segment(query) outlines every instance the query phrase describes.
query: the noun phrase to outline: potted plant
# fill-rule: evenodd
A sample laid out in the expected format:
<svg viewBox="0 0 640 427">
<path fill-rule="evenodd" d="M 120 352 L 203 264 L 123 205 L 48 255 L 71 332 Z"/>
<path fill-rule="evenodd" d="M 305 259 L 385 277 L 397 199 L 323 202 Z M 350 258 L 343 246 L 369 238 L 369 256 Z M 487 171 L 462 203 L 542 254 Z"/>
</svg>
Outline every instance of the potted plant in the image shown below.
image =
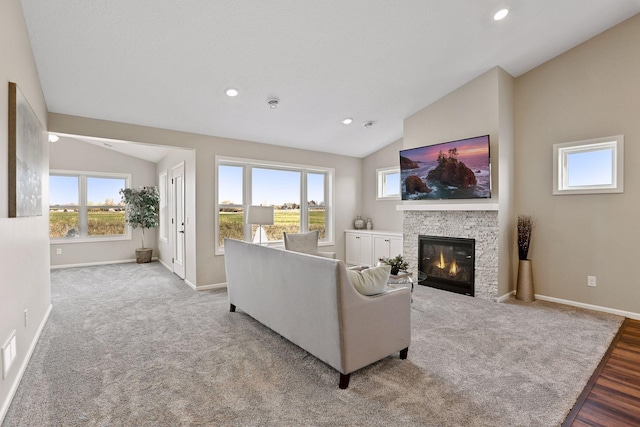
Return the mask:
<svg viewBox="0 0 640 427">
<path fill-rule="evenodd" d="M 127 223 L 134 229 L 140 227 L 142 230 L 142 247 L 136 250 L 136 263 L 147 263 L 151 261 L 152 252 L 152 248 L 145 248 L 144 239 L 144 232 L 145 228 L 157 227 L 159 224 L 158 220 L 159 214 L 159 193 L 157 187 L 153 186 L 149 186 L 136 189 L 127 188 L 119 190 L 125 207 L 126 216 L 125 217 Z"/>
<path fill-rule="evenodd" d="M 517 237 L 519 265 L 517 281 L 516 298 L 527 302 L 531 302 L 535 300 L 535 295 L 533 283 L 533 279 L 531 261 L 527 258 L 531 242 L 531 234 L 533 226 L 533 220 L 531 216 L 525 215 L 519 215 L 517 222 Z"/>
<path fill-rule="evenodd" d="M 387 264 L 391 266 L 391 275 L 398 275 L 399 272 L 402 271 L 406 272 L 409 266 L 407 262 L 403 259 L 402 255 L 399 255 L 394 258 L 381 258 L 378 260 L 382 263 Z"/>
</svg>

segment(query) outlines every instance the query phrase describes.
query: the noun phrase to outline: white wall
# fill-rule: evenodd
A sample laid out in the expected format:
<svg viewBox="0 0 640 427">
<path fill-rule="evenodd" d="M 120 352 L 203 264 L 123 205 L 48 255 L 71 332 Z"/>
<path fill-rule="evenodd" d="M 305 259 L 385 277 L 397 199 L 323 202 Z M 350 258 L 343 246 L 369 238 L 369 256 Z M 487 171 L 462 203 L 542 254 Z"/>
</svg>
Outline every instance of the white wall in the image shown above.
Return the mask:
<svg viewBox="0 0 640 427">
<path fill-rule="evenodd" d="M 380 168 L 393 167 L 399 167 L 399 152 L 403 147 L 403 141 L 401 139 L 371 154 L 363 159 L 362 172 L 362 189 L 360 193 L 362 201 L 362 208 L 361 213 L 364 218 L 371 218 L 374 229 L 388 231 L 402 232 L 403 218 L 403 213 L 396 210 L 396 205 L 400 204 L 401 200 L 376 200 L 377 192 L 377 175 L 376 170 Z"/>
<path fill-rule="evenodd" d="M 530 255 L 532 260 L 536 293 L 552 297 L 636 313 L 640 313 L 640 287 L 638 283 L 638 244 L 640 237 L 638 214 L 640 207 L 640 83 L 640 14 L 628 20 L 519 77 L 516 81 L 516 207 L 519 212 L 529 214 L 535 218 Z M 625 186 L 623 194 L 606 194 L 553 196 L 552 191 L 552 144 L 617 135 L 625 135 Z M 587 287 L 587 275 L 597 276 L 597 287 Z"/>
<path fill-rule="evenodd" d="M 62 136 L 59 141 L 50 145 L 50 154 L 49 165 L 50 169 L 92 172 L 125 173 L 131 175 L 131 188 L 156 185 L 157 181 L 154 163 L 84 142 L 68 137 Z M 132 239 L 128 240 L 85 243 L 51 243 L 50 248 L 51 266 L 85 264 L 113 261 L 123 261 L 135 259 L 135 249 L 141 247 L 141 228 L 132 231 Z M 145 230 L 145 246 L 155 249 L 153 256 L 157 256 L 158 250 L 155 229 Z M 61 256 L 54 253 L 57 248 L 63 249 Z"/>
<path fill-rule="evenodd" d="M 216 256 L 214 252 L 215 242 L 214 229 L 215 159 L 216 155 L 246 158 L 288 163 L 322 166 L 335 168 L 335 246 L 325 247 L 329 251 L 335 251 L 340 258 L 344 259 L 344 230 L 352 227 L 353 220 L 360 210 L 361 204 L 358 194 L 361 187 L 362 167 L 362 159 L 318 152 L 181 132 L 91 119 L 58 114 L 49 114 L 49 129 L 53 132 L 135 141 L 145 143 L 191 149 L 195 150 L 195 165 L 196 183 L 195 190 L 196 218 L 186 227 L 187 239 L 191 240 L 195 239 L 196 251 L 195 269 L 196 273 L 195 282 L 188 279 L 198 287 L 225 282 L 224 263 L 224 256 Z M 194 261 L 187 258 L 187 264 Z"/>
<path fill-rule="evenodd" d="M 43 152 L 43 207 L 42 216 L 25 218 L 8 218 L 8 81 L 16 82 L 45 129 L 47 124 L 47 111 L 19 0 L 1 0 L 0 8 L 0 86 L 0 272 L 0 345 L 4 345 L 12 330 L 16 330 L 17 346 L 17 357 L 10 369 L 7 378 L 0 378 L 0 422 L 4 416 L 30 354 L 50 307 L 48 216 L 48 147 L 45 142 Z M 29 324 L 25 325 L 24 310 L 28 310 Z"/>
</svg>

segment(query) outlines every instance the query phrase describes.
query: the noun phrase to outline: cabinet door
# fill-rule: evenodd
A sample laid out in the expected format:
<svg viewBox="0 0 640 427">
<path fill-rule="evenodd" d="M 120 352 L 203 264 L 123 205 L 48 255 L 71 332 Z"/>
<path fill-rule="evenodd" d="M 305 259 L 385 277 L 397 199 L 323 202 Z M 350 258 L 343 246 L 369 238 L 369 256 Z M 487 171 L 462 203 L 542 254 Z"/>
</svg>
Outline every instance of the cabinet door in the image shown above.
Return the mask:
<svg viewBox="0 0 640 427">
<path fill-rule="evenodd" d="M 375 263 L 381 258 L 387 258 L 390 256 L 389 249 L 389 238 L 385 236 L 373 236 L 373 255 Z"/>
<path fill-rule="evenodd" d="M 360 260 L 359 265 L 366 265 L 370 266 L 375 265 L 373 254 L 373 247 L 372 236 L 367 234 L 359 235 L 360 245 Z"/>
<path fill-rule="evenodd" d="M 401 237 L 388 237 L 389 243 L 389 257 L 395 257 L 398 255 L 403 255 L 403 238 Z"/>
<path fill-rule="evenodd" d="M 352 233 L 346 233 L 346 253 L 345 258 L 346 264 L 351 265 L 360 265 L 360 239 L 358 234 Z"/>
</svg>

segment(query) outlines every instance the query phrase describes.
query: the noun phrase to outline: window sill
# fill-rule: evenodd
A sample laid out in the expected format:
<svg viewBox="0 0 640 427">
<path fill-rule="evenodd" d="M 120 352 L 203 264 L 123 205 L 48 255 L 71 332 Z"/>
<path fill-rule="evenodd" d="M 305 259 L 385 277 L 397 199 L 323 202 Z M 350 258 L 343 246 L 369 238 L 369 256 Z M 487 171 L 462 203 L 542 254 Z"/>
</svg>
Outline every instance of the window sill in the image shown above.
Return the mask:
<svg viewBox="0 0 640 427">
<path fill-rule="evenodd" d="M 85 243 L 93 243 L 106 242 L 123 241 L 132 240 L 132 236 L 123 236 L 121 237 L 106 237 L 84 238 L 62 238 L 50 239 L 50 245 L 70 244 Z"/>
</svg>

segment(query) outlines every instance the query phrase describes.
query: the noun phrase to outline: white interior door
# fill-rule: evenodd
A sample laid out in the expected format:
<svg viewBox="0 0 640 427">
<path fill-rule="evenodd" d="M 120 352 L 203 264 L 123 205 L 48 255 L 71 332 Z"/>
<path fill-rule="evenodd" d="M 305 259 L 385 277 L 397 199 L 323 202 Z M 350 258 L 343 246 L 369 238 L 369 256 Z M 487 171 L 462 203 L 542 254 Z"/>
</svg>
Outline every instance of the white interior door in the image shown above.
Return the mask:
<svg viewBox="0 0 640 427">
<path fill-rule="evenodd" d="M 181 163 L 172 168 L 172 184 L 173 212 L 172 219 L 173 265 L 173 270 L 176 275 L 183 279 L 185 278 L 185 208 L 184 191 L 185 187 L 184 182 L 184 163 Z"/>
</svg>

